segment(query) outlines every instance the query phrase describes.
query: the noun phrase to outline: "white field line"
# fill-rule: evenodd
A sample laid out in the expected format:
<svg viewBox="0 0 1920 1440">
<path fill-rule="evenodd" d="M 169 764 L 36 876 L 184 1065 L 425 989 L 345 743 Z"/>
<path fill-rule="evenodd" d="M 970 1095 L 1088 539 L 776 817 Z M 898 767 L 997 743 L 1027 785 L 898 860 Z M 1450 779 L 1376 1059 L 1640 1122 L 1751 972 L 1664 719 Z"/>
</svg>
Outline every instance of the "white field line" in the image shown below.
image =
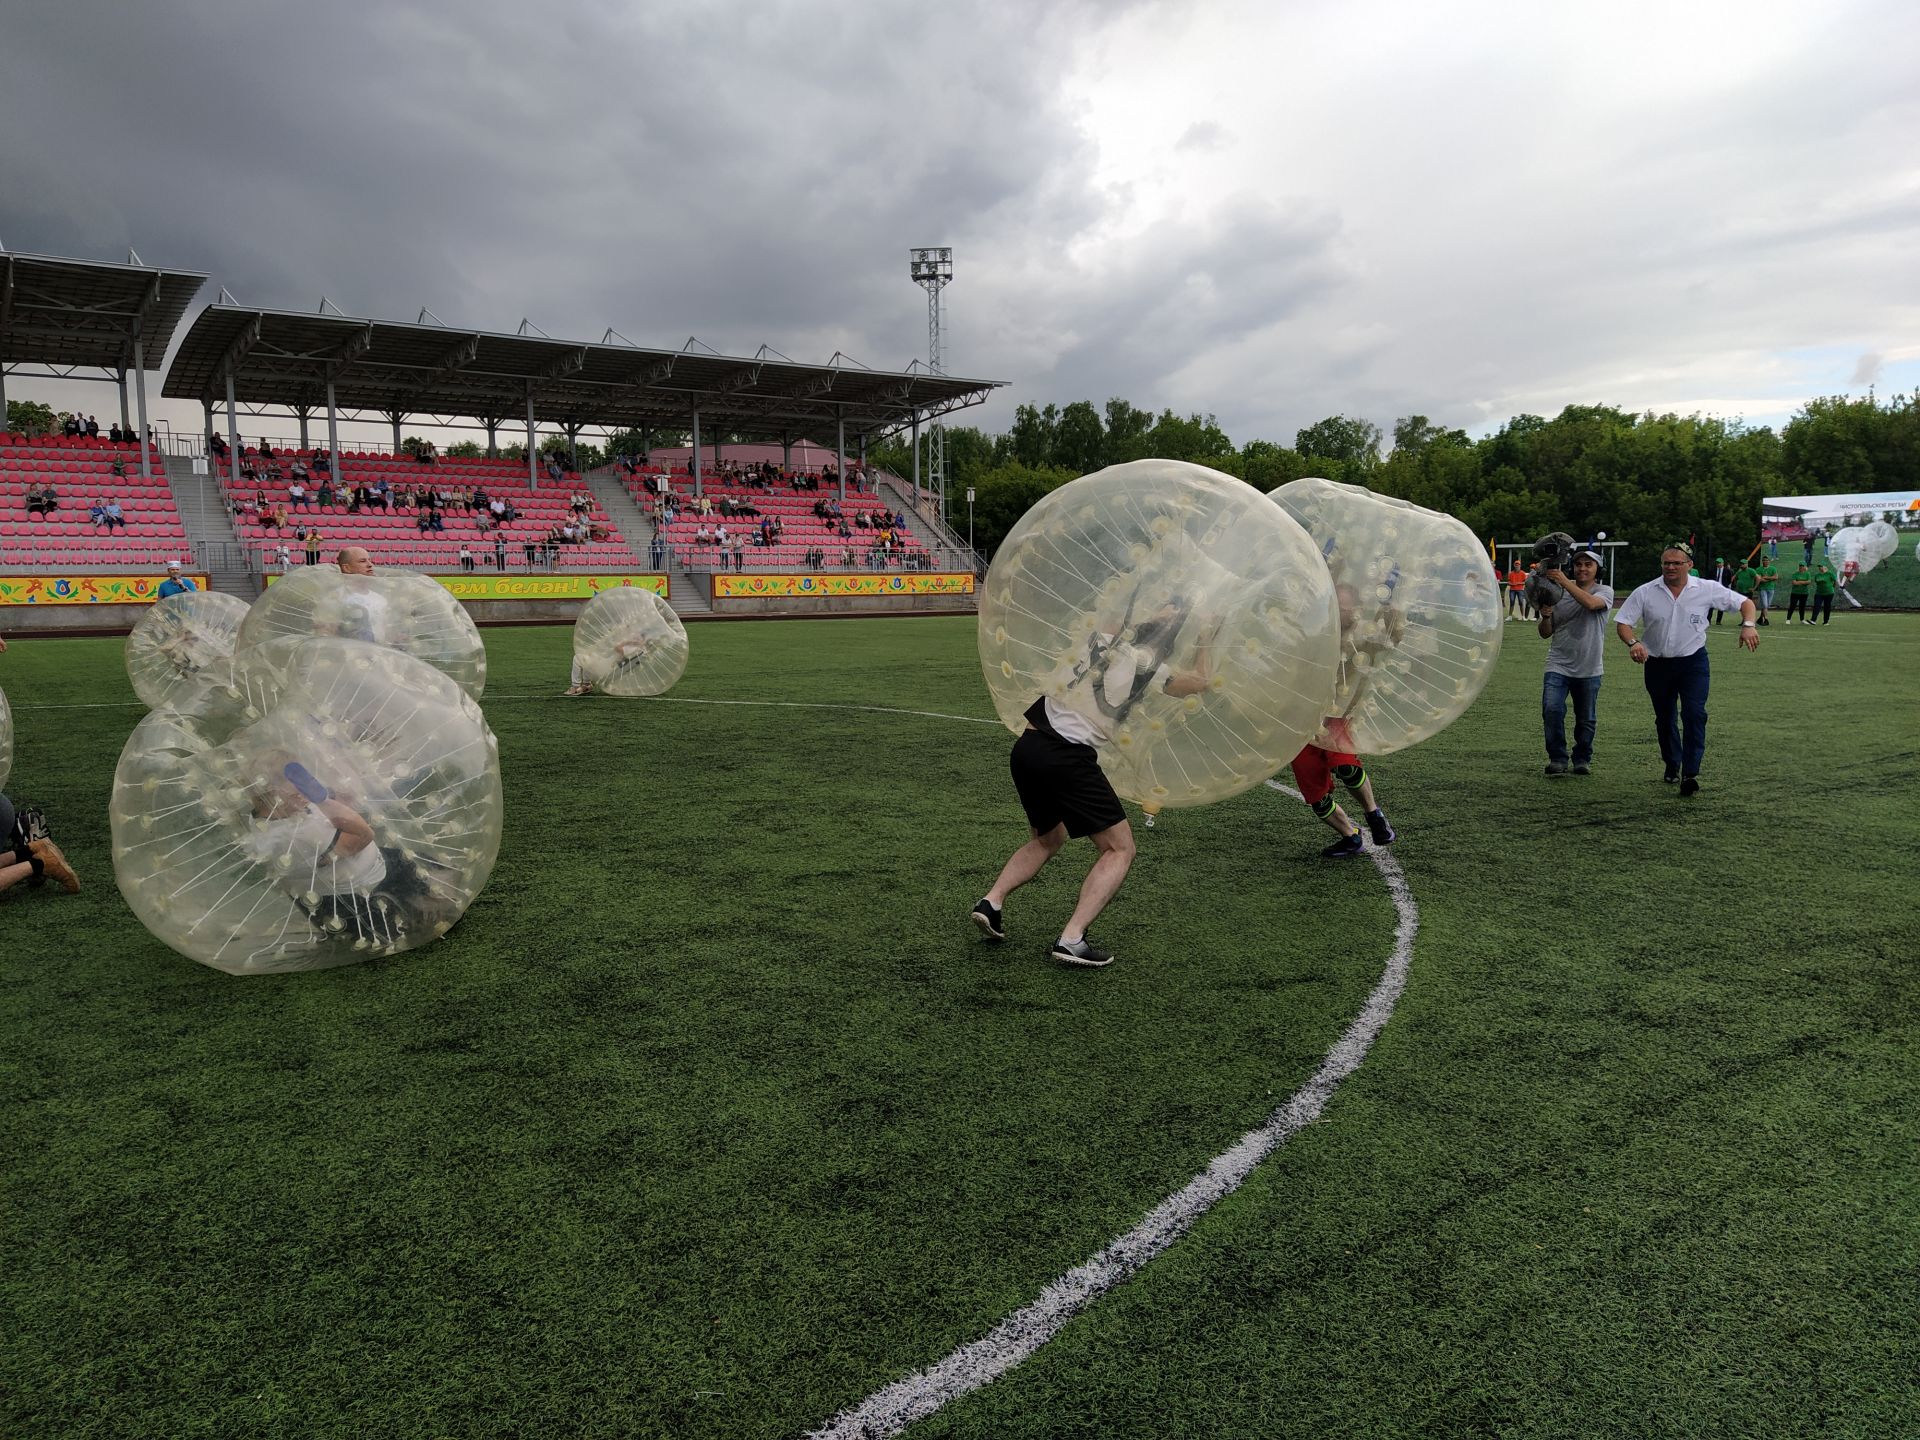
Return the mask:
<svg viewBox="0 0 1920 1440">
<path fill-rule="evenodd" d="M 1382 975 L 1361 1010 L 1306 1084 L 1258 1126 L 1213 1159 L 1207 1168 L 1089 1260 L 1047 1285 L 1036 1301 L 1002 1320 L 981 1338 L 960 1347 L 940 1361 L 887 1386 L 810 1433 L 814 1440 L 877 1440 L 895 1435 L 954 1399 L 981 1388 L 1030 1357 L 1074 1317 L 1171 1246 L 1212 1206 L 1239 1187 L 1266 1157 L 1320 1114 L 1339 1085 L 1356 1070 L 1394 1011 L 1410 966 L 1420 916 L 1402 869 L 1386 850 L 1367 851 L 1386 884 L 1397 914 L 1394 947 Z M 1299 799 L 1298 793 L 1271 779 L 1268 786 Z"/>
</svg>

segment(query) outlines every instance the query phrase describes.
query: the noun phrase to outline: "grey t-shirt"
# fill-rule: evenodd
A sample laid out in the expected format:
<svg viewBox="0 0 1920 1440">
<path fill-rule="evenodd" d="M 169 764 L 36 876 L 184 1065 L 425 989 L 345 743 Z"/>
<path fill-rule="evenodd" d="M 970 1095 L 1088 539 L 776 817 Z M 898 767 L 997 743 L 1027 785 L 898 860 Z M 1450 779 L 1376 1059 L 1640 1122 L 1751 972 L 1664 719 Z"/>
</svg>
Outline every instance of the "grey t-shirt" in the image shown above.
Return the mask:
<svg viewBox="0 0 1920 1440">
<path fill-rule="evenodd" d="M 1607 609 L 1589 610 L 1563 591 L 1552 611 L 1553 628 L 1545 667 L 1547 672 L 1575 678 L 1588 678 L 1602 675 L 1604 646 L 1614 594 L 1610 586 L 1597 583 L 1588 588 L 1588 593 L 1607 602 Z"/>
</svg>

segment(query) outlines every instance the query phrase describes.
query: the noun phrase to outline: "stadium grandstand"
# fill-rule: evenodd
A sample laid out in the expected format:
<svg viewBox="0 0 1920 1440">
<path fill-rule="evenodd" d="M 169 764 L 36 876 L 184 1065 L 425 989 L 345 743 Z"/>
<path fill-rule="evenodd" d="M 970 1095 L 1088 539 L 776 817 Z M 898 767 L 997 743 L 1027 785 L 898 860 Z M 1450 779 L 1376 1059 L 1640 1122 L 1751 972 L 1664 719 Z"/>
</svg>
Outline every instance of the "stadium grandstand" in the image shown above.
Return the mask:
<svg viewBox="0 0 1920 1440">
<path fill-rule="evenodd" d="M 414 323 L 355 318 L 323 303 L 316 313 L 244 307 L 224 291 L 183 325 L 207 276 L 189 272 L 0 252 L 0 385 L 26 377 L 106 379 L 120 385 L 122 415 L 114 433 L 0 436 L 0 505 L 7 515 L 0 570 L 15 572 L 146 570 L 178 557 L 223 589 L 250 597 L 274 573 L 360 543 L 382 564 L 449 574 L 670 572 L 674 604 L 699 613 L 715 572 L 964 571 L 970 581 L 978 560 L 944 521 L 943 497 L 865 464 L 867 446 L 981 402 L 1001 383 L 942 375 L 918 364 L 898 372 L 872 370 L 837 353 L 826 365 L 797 363 L 764 346 L 752 357 L 722 355 L 690 339 L 680 350 L 636 346 L 610 329 L 595 343 L 445 326 L 425 310 Z M 146 415 L 145 373 L 170 352 L 160 394 L 201 406 L 199 434 L 156 438 Z M 404 434 L 410 426 L 485 434 L 485 455 L 444 455 Z M 585 439 L 620 434 L 642 442 L 585 474 L 570 468 Z M 340 429 L 380 424 L 392 448 L 360 449 Z M 654 436 L 693 444 L 652 450 Z"/>
<path fill-rule="evenodd" d="M 29 435 L 0 429 L 0 567 L 24 571 L 150 567 L 181 555 L 188 540 L 163 464 L 155 451 L 146 406 L 145 373 L 163 359 L 179 324 L 207 276 L 148 267 L 134 254 L 125 265 L 0 251 L 0 417 L 5 417 L 10 382 L 28 378 L 106 382 L 118 387 L 118 420 L 110 416 L 106 434 L 78 419 L 59 435 Z"/>
</svg>

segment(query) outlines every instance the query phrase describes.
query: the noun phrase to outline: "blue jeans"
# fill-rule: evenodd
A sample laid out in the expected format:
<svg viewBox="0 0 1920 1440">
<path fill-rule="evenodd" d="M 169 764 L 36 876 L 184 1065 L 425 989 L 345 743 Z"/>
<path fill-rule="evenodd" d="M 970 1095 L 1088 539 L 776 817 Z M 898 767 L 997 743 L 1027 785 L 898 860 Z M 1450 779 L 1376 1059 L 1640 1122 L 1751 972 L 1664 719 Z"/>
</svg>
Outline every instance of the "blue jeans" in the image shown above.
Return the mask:
<svg viewBox="0 0 1920 1440">
<path fill-rule="evenodd" d="M 1574 741 L 1571 759 L 1574 765 L 1587 765 L 1591 763 L 1597 720 L 1597 702 L 1603 676 L 1571 677 L 1548 671 L 1544 676 L 1542 708 L 1546 750 L 1549 761 L 1558 765 L 1565 765 L 1569 759 L 1565 737 L 1565 718 L 1568 699 L 1572 698 L 1575 711 Z"/>
<path fill-rule="evenodd" d="M 1653 705 L 1659 747 L 1666 766 L 1685 777 L 1699 775 L 1706 742 L 1707 702 L 1710 678 L 1707 651 L 1704 647 L 1692 655 L 1678 658 L 1649 658 L 1645 665 L 1645 684 Z M 1676 727 L 1675 706 L 1679 709 L 1679 722 Z"/>
</svg>

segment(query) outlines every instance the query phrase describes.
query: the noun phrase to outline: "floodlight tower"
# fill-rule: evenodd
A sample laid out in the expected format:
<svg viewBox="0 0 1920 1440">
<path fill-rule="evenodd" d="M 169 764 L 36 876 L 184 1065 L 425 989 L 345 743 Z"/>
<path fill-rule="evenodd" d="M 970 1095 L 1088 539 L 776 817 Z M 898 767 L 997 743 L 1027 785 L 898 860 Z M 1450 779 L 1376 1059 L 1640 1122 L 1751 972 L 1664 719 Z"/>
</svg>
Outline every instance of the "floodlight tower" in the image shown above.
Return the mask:
<svg viewBox="0 0 1920 1440">
<path fill-rule="evenodd" d="M 941 326 L 941 293 L 954 276 L 951 247 L 914 248 L 910 252 L 910 276 L 928 294 L 929 364 L 931 373 L 944 374 Z M 928 486 L 938 494 L 941 518 L 945 522 L 947 514 L 946 473 L 944 461 L 944 428 L 937 423 L 929 427 L 927 447 Z"/>
</svg>

